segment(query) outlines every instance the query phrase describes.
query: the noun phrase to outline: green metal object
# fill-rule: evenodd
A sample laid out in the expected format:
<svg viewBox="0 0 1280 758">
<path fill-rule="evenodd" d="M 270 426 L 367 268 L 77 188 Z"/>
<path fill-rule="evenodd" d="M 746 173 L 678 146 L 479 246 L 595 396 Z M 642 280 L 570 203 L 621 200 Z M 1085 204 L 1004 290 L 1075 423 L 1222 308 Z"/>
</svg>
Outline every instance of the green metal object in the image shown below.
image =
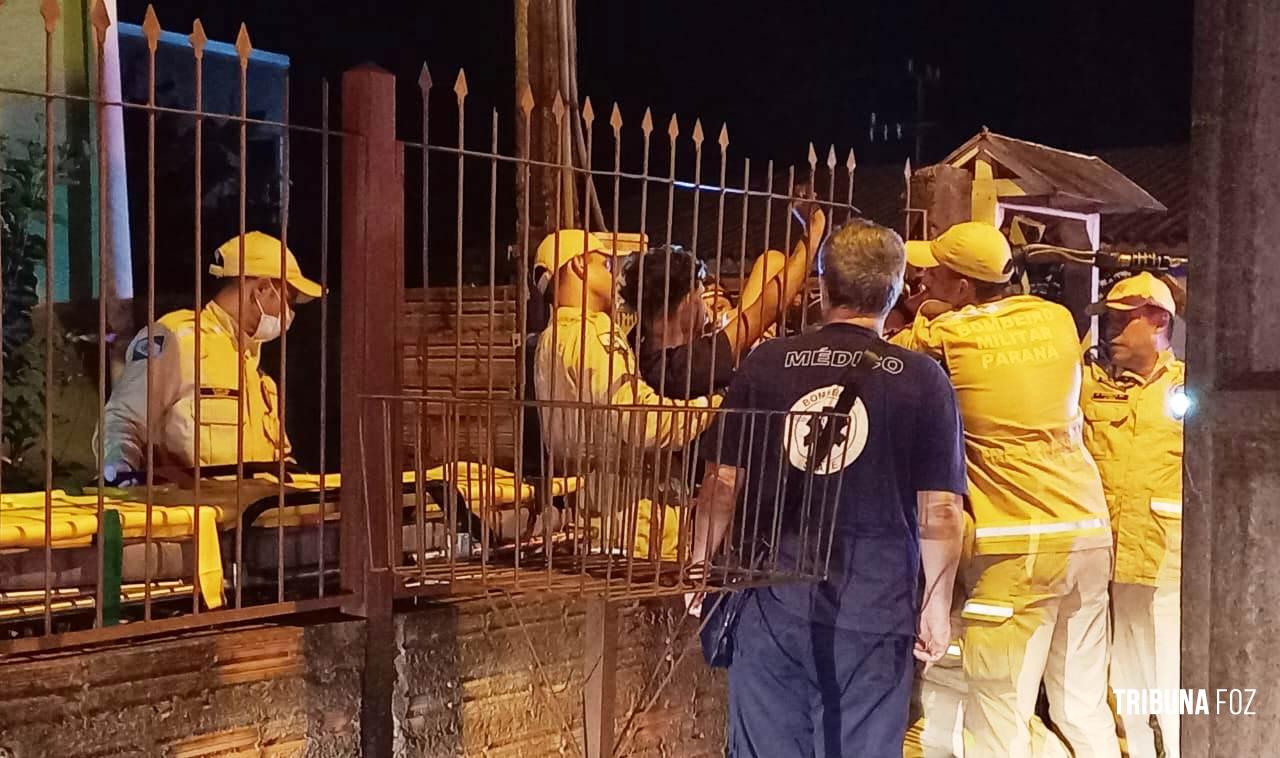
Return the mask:
<svg viewBox="0 0 1280 758">
<path fill-rule="evenodd" d="M 120 617 L 123 550 L 123 534 L 121 518 L 118 512 L 111 510 L 104 510 L 99 532 L 103 545 L 102 587 L 103 609 L 102 617 L 104 626 L 113 626 L 118 624 Z"/>
</svg>

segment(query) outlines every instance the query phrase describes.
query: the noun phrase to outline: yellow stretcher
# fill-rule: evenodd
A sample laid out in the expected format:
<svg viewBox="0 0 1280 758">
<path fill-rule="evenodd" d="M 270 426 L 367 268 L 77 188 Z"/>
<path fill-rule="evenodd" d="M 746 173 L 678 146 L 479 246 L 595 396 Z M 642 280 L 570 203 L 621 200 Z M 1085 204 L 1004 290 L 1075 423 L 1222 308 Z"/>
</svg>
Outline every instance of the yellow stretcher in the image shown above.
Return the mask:
<svg viewBox="0 0 1280 758">
<path fill-rule="evenodd" d="M 197 579 L 201 596 L 209 609 L 222 607 L 224 573 L 218 535 L 251 517 L 246 526 L 271 529 L 301 527 L 321 521 L 320 494 L 322 478 L 319 474 L 290 474 L 282 488 L 273 475 L 260 473 L 237 482 L 233 476 L 200 480 L 198 505 L 195 490 L 168 483 L 154 484 L 148 499 L 147 487 L 102 488 L 104 520 L 118 530 L 120 542 L 137 543 L 145 541 L 148 533 L 147 499 L 151 501 L 149 530 L 153 541 L 186 543 L 199 537 Z M 61 489 L 52 491 L 51 519 L 46 523 L 45 492 L 9 493 L 0 496 L 0 554 L 44 549 L 46 525 L 53 550 L 90 549 L 105 530 L 99 521 L 97 492 L 84 495 L 70 495 Z M 458 462 L 432 467 L 424 472 L 426 481 L 452 484 L 473 514 L 487 514 L 490 528 L 500 530 L 504 520 L 519 522 L 541 495 L 532 483 L 517 481 L 514 473 L 472 462 Z M 324 521 L 338 520 L 342 479 L 339 473 L 324 474 Z M 552 498 L 574 493 L 582 482 L 577 476 L 548 479 L 541 484 Z M 417 502 L 415 472 L 404 472 L 402 480 L 407 506 Z M 445 513 L 430 495 L 425 502 L 427 518 L 440 521 Z M 154 576 L 153 584 L 174 576 Z M 118 572 L 112 586 L 121 587 Z M 69 588 L 54 587 L 56 592 L 70 592 Z M 103 578 L 113 579 L 107 569 Z"/>
<path fill-rule="evenodd" d="M 60 550 L 90 547 L 103 530 L 99 521 L 97 495 L 69 495 L 60 489 L 51 493 L 50 517 L 47 521 L 45 492 L 0 494 L 0 551 L 43 549 L 46 538 L 46 526 L 51 549 Z M 210 609 L 222 606 L 223 571 L 214 511 L 186 506 L 171 506 L 155 503 L 150 510 L 149 528 L 152 539 L 158 541 L 187 541 L 199 536 L 199 561 L 197 577 L 202 597 Z M 109 513 L 118 522 L 121 539 L 126 542 L 146 541 L 148 530 L 148 509 L 146 503 L 133 498 L 104 497 L 102 506 L 104 517 Z"/>
<path fill-rule="evenodd" d="M 263 510 L 251 524 L 257 527 L 291 527 L 317 523 L 321 507 L 318 501 L 322 478 L 320 474 L 291 474 L 281 489 L 276 477 L 267 472 L 240 481 L 238 511 L 236 481 L 234 477 L 222 477 L 200 481 L 200 504 L 214 514 L 220 528 L 231 528 L 250 507 L 284 495 L 286 502 L 283 508 L 276 507 Z M 534 486 L 527 482 L 517 482 L 514 472 L 473 462 L 458 462 L 432 467 L 424 472 L 426 480 L 452 483 L 475 514 L 494 509 L 500 510 L 533 503 L 539 495 Z M 195 490 L 162 483 L 153 487 L 152 502 L 163 505 L 192 506 L 195 502 Z M 323 474 L 324 488 L 327 494 L 324 506 L 326 520 L 337 520 L 342 479 L 340 473 Z M 579 477 L 559 477 L 546 480 L 549 497 L 559 497 L 575 492 L 582 482 Z M 146 496 L 144 487 L 108 488 L 109 493 L 135 499 Z M 409 471 L 401 475 L 406 495 L 414 494 L 415 472 Z M 438 504 L 430 501 L 427 505 L 427 515 L 442 516 Z M 301 495 L 316 496 L 317 502 L 289 504 Z"/>
</svg>

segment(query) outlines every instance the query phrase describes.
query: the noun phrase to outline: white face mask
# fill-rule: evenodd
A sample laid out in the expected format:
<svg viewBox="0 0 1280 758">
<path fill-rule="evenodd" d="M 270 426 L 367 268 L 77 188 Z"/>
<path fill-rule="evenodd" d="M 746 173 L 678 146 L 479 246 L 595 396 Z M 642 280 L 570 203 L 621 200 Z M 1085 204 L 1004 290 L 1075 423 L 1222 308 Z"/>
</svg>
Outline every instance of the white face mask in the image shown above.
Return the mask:
<svg viewBox="0 0 1280 758">
<path fill-rule="evenodd" d="M 260 312 L 260 318 L 254 333 L 251 338 L 258 342 L 267 342 L 278 338 L 284 330 L 288 329 L 292 324 L 294 315 L 291 309 L 285 306 L 286 320 L 282 329 L 280 316 L 266 313 L 256 293 L 253 298 Z"/>
</svg>

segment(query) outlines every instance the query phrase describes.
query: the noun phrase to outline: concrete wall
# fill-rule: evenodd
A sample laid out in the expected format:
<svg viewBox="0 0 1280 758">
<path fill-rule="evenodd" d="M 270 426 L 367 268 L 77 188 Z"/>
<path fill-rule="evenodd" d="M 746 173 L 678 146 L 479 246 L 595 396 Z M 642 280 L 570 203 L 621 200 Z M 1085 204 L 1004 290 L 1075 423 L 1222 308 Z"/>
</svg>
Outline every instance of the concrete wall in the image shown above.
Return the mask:
<svg viewBox="0 0 1280 758">
<path fill-rule="evenodd" d="M 93 651 L 0 663 L 0 756 L 7 758 L 105 756 L 358 756 L 364 624 L 349 620 L 303 627 L 275 626 L 196 634 L 180 639 L 122 644 Z M 582 743 L 583 611 L 581 603 L 494 600 L 408 612 L 397 617 L 396 680 L 385 685 L 394 688 L 395 756 L 574 756 Z M 619 607 L 617 735 L 629 735 L 625 755 L 697 757 L 723 755 L 725 700 L 723 676 L 704 667 L 690 620 L 681 622 L 679 601 L 648 601 Z M 668 651 L 680 664 L 655 699 L 651 694 L 669 672 Z M 628 720 L 637 701 L 653 705 Z M 668 641 L 675 630 L 677 643 L 669 652 Z"/>
</svg>

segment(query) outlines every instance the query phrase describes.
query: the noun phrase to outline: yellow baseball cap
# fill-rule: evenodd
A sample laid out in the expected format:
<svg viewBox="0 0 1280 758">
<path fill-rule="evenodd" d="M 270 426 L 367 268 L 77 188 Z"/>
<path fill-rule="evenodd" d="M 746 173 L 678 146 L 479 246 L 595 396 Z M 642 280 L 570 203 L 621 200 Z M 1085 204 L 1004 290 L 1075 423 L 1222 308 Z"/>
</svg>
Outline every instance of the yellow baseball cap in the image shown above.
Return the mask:
<svg viewBox="0 0 1280 758">
<path fill-rule="evenodd" d="M 964 222 L 952 226 L 940 236 L 928 242 L 913 241 L 906 244 L 908 263 L 919 268 L 931 268 L 938 265 L 942 265 L 964 276 L 985 282 L 1002 283 L 1009 281 L 1013 271 L 1012 254 L 1008 241 L 997 228 L 983 222 Z"/>
<path fill-rule="evenodd" d="M 908 264 L 917 268 L 924 269 L 935 267 L 938 263 L 931 250 L 931 242 L 926 240 L 910 240 L 905 242 L 906 258 Z"/>
<path fill-rule="evenodd" d="M 1107 310 L 1129 311 L 1149 305 L 1163 309 L 1171 315 L 1176 315 L 1176 308 L 1171 289 L 1166 283 L 1149 272 L 1144 271 L 1115 283 L 1104 299 L 1089 306 L 1088 313 L 1095 315 L 1103 313 Z"/>
<path fill-rule="evenodd" d="M 544 238 L 537 248 L 534 266 L 535 280 L 540 291 L 545 291 L 552 275 L 573 259 L 590 252 L 596 251 L 612 255 L 612 250 L 597 236 L 579 229 L 565 229 L 551 233 Z"/>
<path fill-rule="evenodd" d="M 243 235 L 244 263 L 244 276 L 281 279 L 281 240 L 256 230 Z M 209 273 L 220 278 L 238 277 L 240 273 L 241 238 L 237 235 L 216 249 L 214 263 L 209 266 Z M 304 276 L 292 251 L 285 248 L 284 280 L 298 292 L 298 302 L 305 302 L 320 296 L 323 292 L 321 285 Z"/>
</svg>

